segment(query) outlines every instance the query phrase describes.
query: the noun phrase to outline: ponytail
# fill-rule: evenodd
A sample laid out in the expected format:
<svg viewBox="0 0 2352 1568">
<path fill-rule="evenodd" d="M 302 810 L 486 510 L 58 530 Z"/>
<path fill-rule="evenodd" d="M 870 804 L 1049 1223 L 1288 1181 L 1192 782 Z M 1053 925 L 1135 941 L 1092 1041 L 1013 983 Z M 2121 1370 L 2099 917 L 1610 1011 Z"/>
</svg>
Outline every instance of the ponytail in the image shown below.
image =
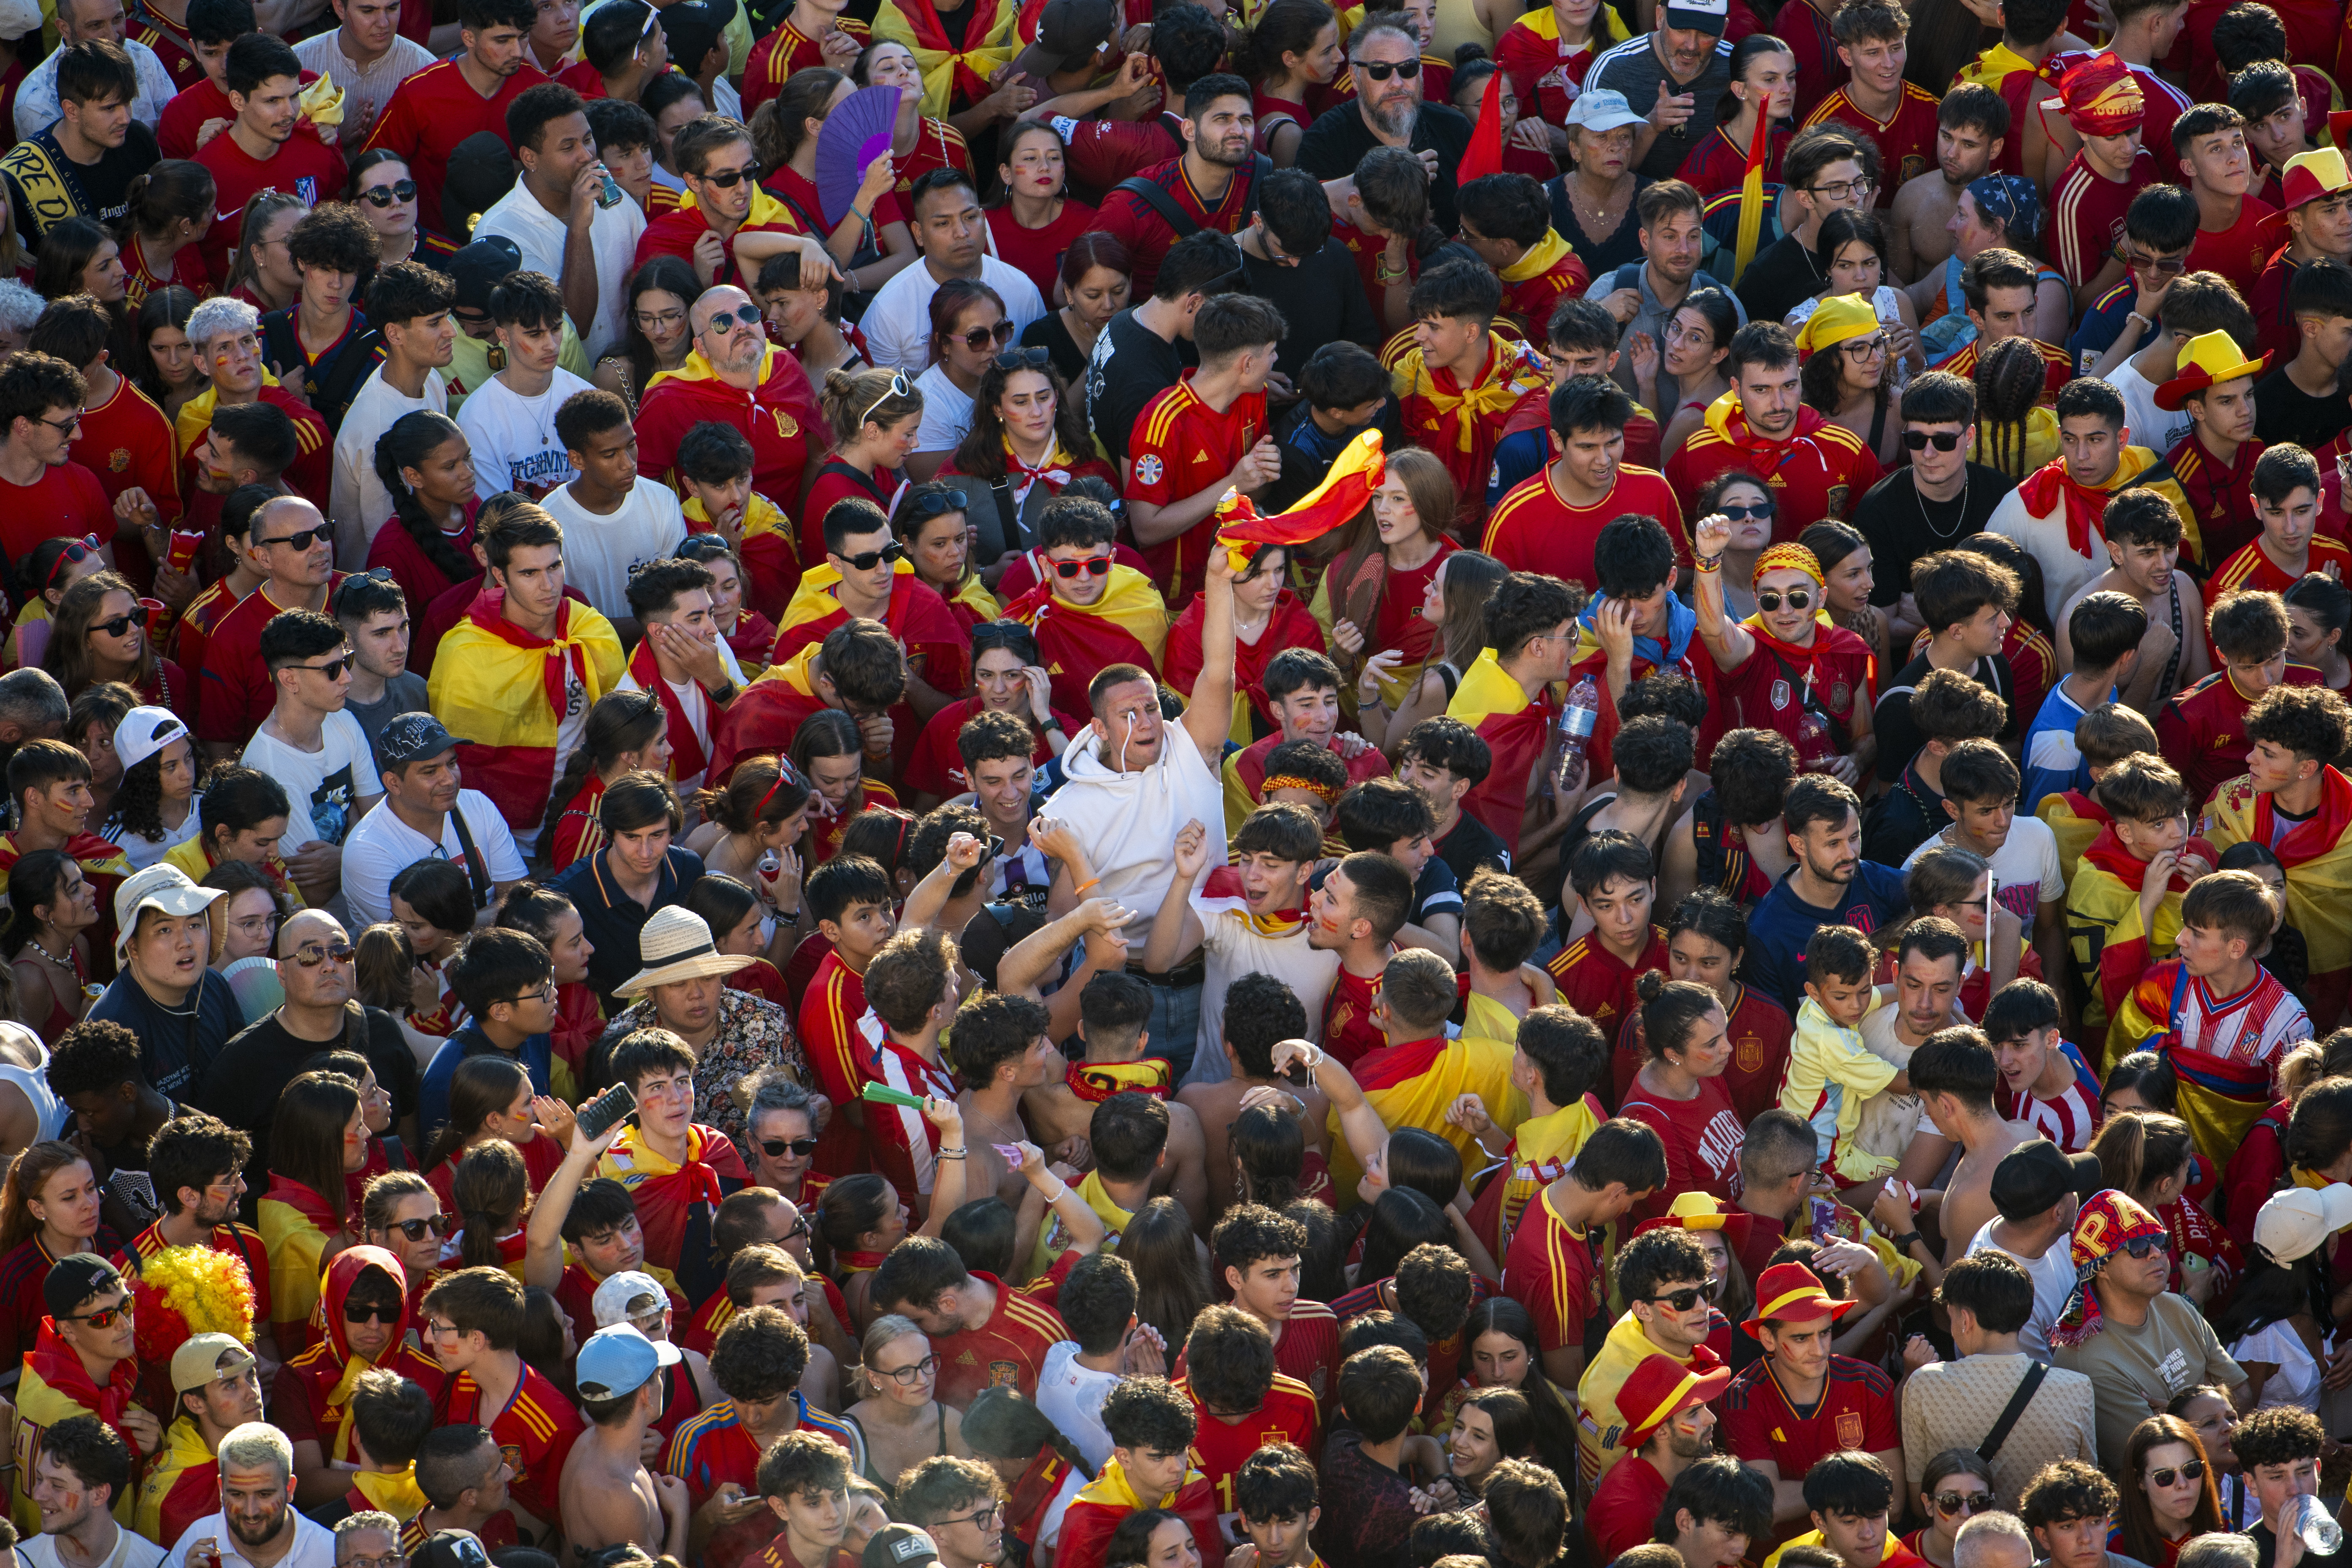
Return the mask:
<svg viewBox="0 0 2352 1568">
<path fill-rule="evenodd" d="M 460 426 L 445 414 L 421 408 L 400 416 L 376 444 L 373 459 L 376 473 L 393 500 L 395 517 L 433 565 L 454 585 L 478 574 L 479 568 L 469 552 L 460 551 L 450 543 L 441 521 L 428 516 L 419 497 L 403 477 L 403 469 L 418 468 L 453 436 L 464 439 Z"/>
</svg>

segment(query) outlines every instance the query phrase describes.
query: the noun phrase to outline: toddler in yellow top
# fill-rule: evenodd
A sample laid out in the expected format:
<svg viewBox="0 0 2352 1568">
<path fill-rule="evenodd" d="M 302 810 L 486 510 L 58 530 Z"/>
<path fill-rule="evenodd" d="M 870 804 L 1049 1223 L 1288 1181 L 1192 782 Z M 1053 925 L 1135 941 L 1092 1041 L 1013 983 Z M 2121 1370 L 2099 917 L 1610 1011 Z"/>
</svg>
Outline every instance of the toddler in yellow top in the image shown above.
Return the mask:
<svg viewBox="0 0 2352 1568">
<path fill-rule="evenodd" d="M 1883 1177 L 1895 1167 L 1897 1160 L 1868 1153 L 1853 1143 L 1866 1100 L 1884 1090 L 1909 1092 L 1907 1074 L 1867 1049 L 1857 1026 L 1874 1006 L 1893 1002 L 1893 986 L 1874 987 L 1868 981 L 1877 954 L 1866 936 L 1847 925 L 1825 925 L 1815 930 L 1805 951 L 1806 996 L 1798 1014 L 1779 1105 L 1807 1121 L 1814 1130 L 1820 1163 L 1842 1188 Z"/>
</svg>

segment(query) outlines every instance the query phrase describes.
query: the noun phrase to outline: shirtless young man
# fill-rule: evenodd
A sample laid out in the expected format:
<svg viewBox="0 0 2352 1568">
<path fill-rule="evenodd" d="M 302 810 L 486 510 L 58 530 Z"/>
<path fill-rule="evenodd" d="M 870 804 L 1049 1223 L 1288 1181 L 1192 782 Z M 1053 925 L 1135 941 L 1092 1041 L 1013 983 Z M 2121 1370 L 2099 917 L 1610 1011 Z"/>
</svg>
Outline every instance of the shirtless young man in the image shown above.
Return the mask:
<svg viewBox="0 0 2352 1568">
<path fill-rule="evenodd" d="M 1304 1005 L 1289 984 L 1267 973 L 1248 973 L 1238 977 L 1225 994 L 1221 1035 L 1231 1075 L 1221 1082 L 1188 1084 L 1177 1093 L 1178 1106 L 1191 1110 L 1202 1131 L 1213 1212 L 1220 1214 L 1244 1196 L 1237 1191 L 1238 1178 L 1231 1151 L 1230 1131 L 1249 1094 L 1265 1089 L 1286 1113 L 1296 1112 L 1307 1150 L 1319 1154 L 1328 1151 L 1328 1101 L 1310 1079 L 1303 1085 L 1275 1076 L 1271 1062 L 1272 1047 L 1281 1039 L 1307 1037 L 1309 1023 Z"/>
<path fill-rule="evenodd" d="M 1957 240 L 1950 227 L 1960 194 L 1969 183 L 1990 172 L 2004 150 L 2011 117 L 1999 92 L 1979 83 L 1963 82 L 1947 91 L 1939 106 L 1936 168 L 1918 174 L 1901 185 L 1893 202 L 1888 227 L 1890 281 L 1898 287 L 1913 282 L 1941 267 L 1952 253 Z"/>
<path fill-rule="evenodd" d="M 2205 608 L 2197 583 L 2178 567 L 2183 540 L 2177 514 L 2168 504 L 2151 504 L 2137 497 L 2128 502 L 2109 501 L 2101 527 L 2110 568 L 2095 575 L 2062 605 L 2054 622 L 2061 632 L 2057 647 L 2061 670 L 2072 674 L 2073 658 L 2069 629 L 2074 605 L 2095 592 L 2114 591 L 2138 600 L 2147 609 L 2149 623 L 2120 698 L 2124 704 L 2152 719 L 2174 693 L 2187 689 L 2211 671 L 2205 637 L 2199 633 L 2205 624 Z"/>
<path fill-rule="evenodd" d="M 651 1556 L 686 1556 L 692 1508 L 684 1481 L 670 1476 L 655 1477 L 646 1467 L 643 1449 L 653 1424 L 664 1412 L 667 1369 L 683 1358 L 675 1344 L 649 1340 L 625 1322 L 600 1330 L 581 1345 L 576 1365 L 582 1408 L 590 1424 L 564 1461 L 559 1496 L 563 1535 L 583 1564 L 605 1547 L 633 1542 Z"/>
<path fill-rule="evenodd" d="M 1963 1152 L 1945 1187 L 1937 1219 L 1945 1240 L 1944 1259 L 1947 1265 L 1966 1255 L 1978 1229 L 1999 1214 L 1990 1190 L 1993 1172 L 2003 1155 L 2035 1136 L 2032 1128 L 2002 1120 L 1994 1107 L 1993 1093 L 2000 1078 L 1995 1057 L 1980 1030 L 1962 1026 L 1940 1031 L 1911 1056 L 1912 1088 L 1920 1095 L 1922 1108 L 1942 1138 L 1960 1144 Z"/>
</svg>

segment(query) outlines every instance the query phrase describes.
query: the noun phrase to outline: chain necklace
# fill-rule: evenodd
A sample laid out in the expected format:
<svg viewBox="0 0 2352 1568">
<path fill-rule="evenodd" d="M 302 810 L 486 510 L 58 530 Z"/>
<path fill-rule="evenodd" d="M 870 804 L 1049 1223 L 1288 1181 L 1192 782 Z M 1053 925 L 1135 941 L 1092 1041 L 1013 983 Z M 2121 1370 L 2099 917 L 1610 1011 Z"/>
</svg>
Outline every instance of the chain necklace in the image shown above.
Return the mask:
<svg viewBox="0 0 2352 1568">
<path fill-rule="evenodd" d="M 1953 524 L 1947 530 L 1938 531 L 1927 509 L 1924 496 L 1919 491 L 1915 473 L 1914 494 L 1925 525 L 1933 538 L 1941 542 L 1948 542 L 1956 537 L 1958 530 L 1965 521 L 1971 478 L 1963 460 L 1963 487 L 1958 498 L 1959 510 Z"/>
</svg>

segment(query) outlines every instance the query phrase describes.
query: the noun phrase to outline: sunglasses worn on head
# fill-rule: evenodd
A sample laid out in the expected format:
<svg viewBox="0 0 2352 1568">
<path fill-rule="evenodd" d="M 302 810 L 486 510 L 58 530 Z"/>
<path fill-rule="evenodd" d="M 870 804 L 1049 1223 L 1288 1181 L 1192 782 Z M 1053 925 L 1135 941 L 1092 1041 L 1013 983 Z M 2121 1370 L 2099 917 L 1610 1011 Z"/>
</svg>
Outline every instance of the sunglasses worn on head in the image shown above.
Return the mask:
<svg viewBox="0 0 2352 1568">
<path fill-rule="evenodd" d="M 98 552 L 101 542 L 92 534 L 67 545 L 53 565 L 44 586 L 54 586 L 59 574 L 68 566 L 76 565 Z"/>
<path fill-rule="evenodd" d="M 1392 76 L 1412 79 L 1418 78 L 1421 72 L 1421 62 L 1417 58 L 1396 63 L 1368 61 L 1356 62 L 1373 81 L 1386 81 Z"/>
<path fill-rule="evenodd" d="M 1001 321 L 991 327 L 976 328 L 959 335 L 961 342 L 969 349 L 976 351 L 987 347 L 992 342 L 1000 345 L 1009 341 L 1015 329 L 1010 321 Z"/>
<path fill-rule="evenodd" d="M 1948 1491 L 1936 1494 L 1932 1501 L 1939 1514 L 1948 1517 L 1965 1510 L 1971 1515 L 1989 1510 L 1995 1505 L 1995 1497 L 1988 1492 L 1959 1493 Z"/>
<path fill-rule="evenodd" d="M 1929 432 L 1912 430 L 1904 433 L 1904 443 L 1907 450 L 1916 452 L 1925 449 L 1932 443 L 1936 449 L 1942 452 L 1949 452 L 1957 447 L 1960 439 L 1960 433 L 1948 431 Z"/>
<path fill-rule="evenodd" d="M 2157 1487 L 2168 1488 L 2179 1479 L 2196 1481 L 2201 1479 L 2207 1471 L 2205 1464 L 2201 1459 L 2189 1461 L 2177 1468 L 2168 1468 L 2149 1471 L 2149 1479 Z"/>
<path fill-rule="evenodd" d="M 1005 350 L 995 356 L 992 363 L 995 369 L 1009 372 L 1026 369 L 1044 370 L 1050 364 L 1050 351 L 1041 345 Z"/>
<path fill-rule="evenodd" d="M 813 1156 L 819 1145 L 820 1141 L 814 1138 L 793 1140 L 760 1140 L 760 1148 L 768 1158 L 782 1158 L 789 1154 L 795 1157 L 805 1158 Z"/>
<path fill-rule="evenodd" d="M 902 371 L 893 370 L 886 392 L 872 403 L 860 414 L 858 423 L 861 426 L 881 405 L 892 397 L 905 398 L 912 395 L 912 385 Z"/>
<path fill-rule="evenodd" d="M 911 515 L 919 519 L 929 519 L 965 510 L 968 504 L 968 493 L 961 489 L 923 491 L 909 495 L 903 503 Z"/>
<path fill-rule="evenodd" d="M 1075 580 L 1082 574 L 1096 576 L 1106 576 L 1113 564 L 1112 557 L 1106 555 L 1091 557 L 1078 561 L 1055 561 L 1052 563 L 1057 575 L 1064 580 Z"/>
<path fill-rule="evenodd" d="M 1666 1305 L 1674 1313 L 1688 1312 L 1702 1301 L 1711 1304 L 1717 1300 L 1719 1290 L 1718 1283 L 1710 1281 L 1697 1286 L 1682 1289 L 1664 1295 L 1643 1298 L 1651 1303 Z"/>
<path fill-rule="evenodd" d="M 1779 610 L 1784 599 L 1790 608 L 1800 610 L 1810 608 L 1811 602 L 1811 592 L 1805 589 L 1791 589 L 1783 594 L 1780 591 L 1760 591 L 1755 596 L 1759 609 L 1768 613 Z"/>
<path fill-rule="evenodd" d="M 905 558 L 906 552 L 903 545 L 895 540 L 877 550 L 866 552 L 853 556 L 835 552 L 835 556 L 854 570 L 862 572 L 874 570 L 877 565 L 885 562 L 895 563 Z"/>
<path fill-rule="evenodd" d="M 415 200 L 419 188 L 414 179 L 402 179 L 362 192 L 361 199 L 378 208 L 387 208 L 397 204 Z"/>
</svg>

